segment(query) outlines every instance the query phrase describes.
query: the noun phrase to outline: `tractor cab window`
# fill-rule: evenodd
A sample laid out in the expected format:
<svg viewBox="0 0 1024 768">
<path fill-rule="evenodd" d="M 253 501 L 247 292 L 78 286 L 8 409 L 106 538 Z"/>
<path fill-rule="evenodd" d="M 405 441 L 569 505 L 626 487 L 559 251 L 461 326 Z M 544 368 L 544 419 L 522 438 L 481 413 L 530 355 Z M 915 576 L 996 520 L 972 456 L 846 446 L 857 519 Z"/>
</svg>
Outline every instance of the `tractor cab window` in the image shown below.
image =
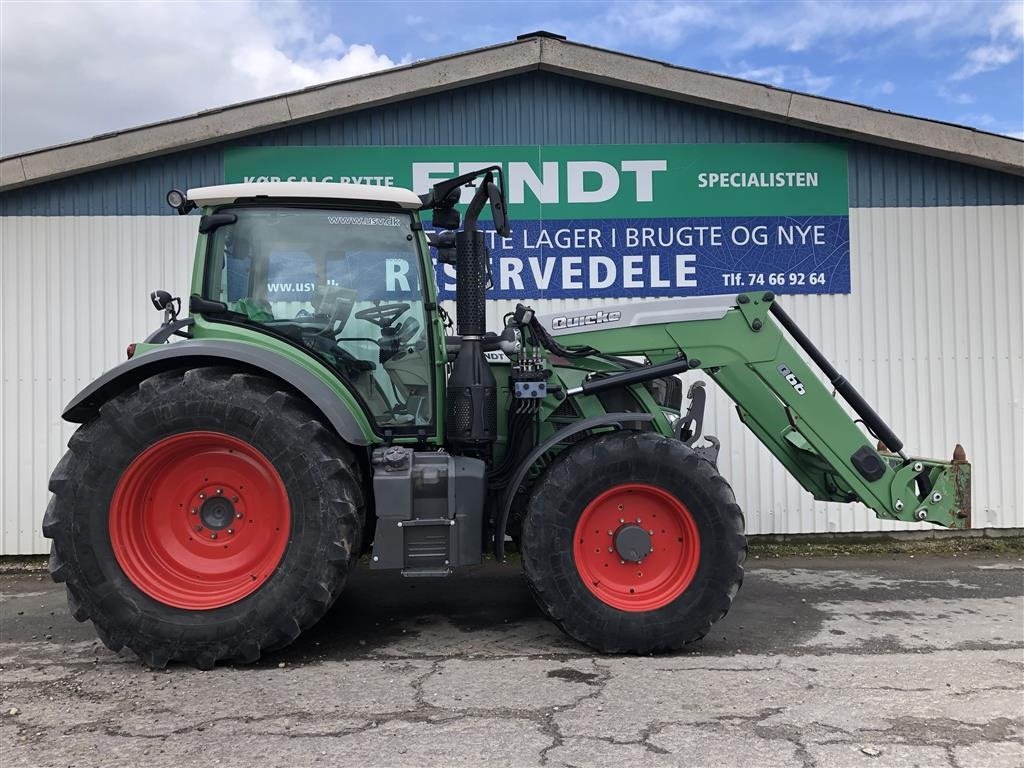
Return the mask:
<svg viewBox="0 0 1024 768">
<path fill-rule="evenodd" d="M 424 300 L 422 265 L 409 214 L 300 208 L 238 207 L 236 223 L 219 227 L 209 239 L 206 298 L 226 303 L 231 320 L 256 325 L 302 345 L 340 372 L 361 398 L 379 426 L 399 430 L 433 424 L 433 369 Z"/>
</svg>

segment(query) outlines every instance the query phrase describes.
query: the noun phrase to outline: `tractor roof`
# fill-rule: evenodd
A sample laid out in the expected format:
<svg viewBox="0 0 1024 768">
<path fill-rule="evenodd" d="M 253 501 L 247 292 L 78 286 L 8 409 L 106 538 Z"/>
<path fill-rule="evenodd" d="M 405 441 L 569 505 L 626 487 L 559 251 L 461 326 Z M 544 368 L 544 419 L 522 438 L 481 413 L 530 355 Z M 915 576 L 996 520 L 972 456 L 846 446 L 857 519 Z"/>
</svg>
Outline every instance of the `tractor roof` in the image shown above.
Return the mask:
<svg viewBox="0 0 1024 768">
<path fill-rule="evenodd" d="M 187 198 L 200 206 L 222 205 L 234 202 L 239 199 L 256 197 L 298 199 L 330 199 L 395 203 L 406 209 L 419 209 L 422 204 L 420 198 L 408 189 L 378 185 L 323 182 L 258 182 L 230 184 L 202 187 L 188 190 Z"/>
</svg>

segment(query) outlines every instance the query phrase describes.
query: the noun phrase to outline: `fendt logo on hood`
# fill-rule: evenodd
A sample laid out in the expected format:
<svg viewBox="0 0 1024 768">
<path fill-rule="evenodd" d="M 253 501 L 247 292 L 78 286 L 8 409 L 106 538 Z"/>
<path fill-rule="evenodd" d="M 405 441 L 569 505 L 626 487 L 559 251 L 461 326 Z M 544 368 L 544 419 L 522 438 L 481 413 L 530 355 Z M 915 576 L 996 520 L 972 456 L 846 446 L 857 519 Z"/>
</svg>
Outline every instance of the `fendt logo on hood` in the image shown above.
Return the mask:
<svg viewBox="0 0 1024 768">
<path fill-rule="evenodd" d="M 566 329 L 579 328 L 601 324 L 617 322 L 623 317 L 621 311 L 613 311 L 607 312 L 600 310 L 597 312 L 574 316 L 558 316 L 553 318 L 551 325 L 553 330 L 562 330 Z"/>
</svg>

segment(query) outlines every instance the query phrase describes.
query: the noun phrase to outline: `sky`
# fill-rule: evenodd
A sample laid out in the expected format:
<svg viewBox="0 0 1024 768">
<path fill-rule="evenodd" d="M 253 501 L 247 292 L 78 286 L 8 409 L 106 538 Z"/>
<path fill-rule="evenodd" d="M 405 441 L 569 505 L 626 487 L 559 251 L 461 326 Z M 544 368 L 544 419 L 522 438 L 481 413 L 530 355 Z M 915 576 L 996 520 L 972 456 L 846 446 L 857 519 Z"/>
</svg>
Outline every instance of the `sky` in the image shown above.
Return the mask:
<svg viewBox="0 0 1024 768">
<path fill-rule="evenodd" d="M 31 2 L 0 0 L 0 155 L 5 156 L 504 41 L 540 28 L 567 36 L 569 40 L 809 93 L 1024 138 L 1024 0 L 961 1 L 827 2 L 500 2 L 259 2 L 255 0 L 180 2 Z"/>
</svg>

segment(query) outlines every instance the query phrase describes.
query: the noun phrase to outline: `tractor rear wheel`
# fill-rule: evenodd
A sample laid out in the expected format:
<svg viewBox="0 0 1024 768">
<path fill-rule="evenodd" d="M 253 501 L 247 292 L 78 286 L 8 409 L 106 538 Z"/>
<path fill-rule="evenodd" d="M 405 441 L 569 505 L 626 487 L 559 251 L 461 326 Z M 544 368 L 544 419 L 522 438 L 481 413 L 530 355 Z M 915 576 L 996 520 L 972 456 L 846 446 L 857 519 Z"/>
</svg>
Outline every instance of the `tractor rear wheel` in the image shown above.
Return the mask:
<svg viewBox="0 0 1024 768">
<path fill-rule="evenodd" d="M 522 553 L 525 575 L 541 610 L 571 637 L 606 653 L 646 653 L 674 650 L 702 638 L 727 611 L 742 582 L 746 545 L 743 516 L 730 487 L 712 465 L 681 442 L 653 434 L 620 431 L 591 438 L 562 452 L 531 491 L 522 534 Z"/>
<path fill-rule="evenodd" d="M 255 661 L 262 652 L 285 646 L 321 617 L 340 593 L 360 545 L 364 514 L 360 469 L 351 451 L 325 427 L 305 401 L 268 378 L 223 368 L 201 368 L 157 374 L 101 406 L 98 416 L 78 429 L 49 481 L 53 496 L 44 517 L 43 534 L 52 539 L 50 569 L 54 580 L 65 582 L 72 613 L 80 622 L 91 618 L 103 642 L 115 652 L 126 645 L 154 668 L 176 660 L 209 669 L 220 660 Z"/>
</svg>

